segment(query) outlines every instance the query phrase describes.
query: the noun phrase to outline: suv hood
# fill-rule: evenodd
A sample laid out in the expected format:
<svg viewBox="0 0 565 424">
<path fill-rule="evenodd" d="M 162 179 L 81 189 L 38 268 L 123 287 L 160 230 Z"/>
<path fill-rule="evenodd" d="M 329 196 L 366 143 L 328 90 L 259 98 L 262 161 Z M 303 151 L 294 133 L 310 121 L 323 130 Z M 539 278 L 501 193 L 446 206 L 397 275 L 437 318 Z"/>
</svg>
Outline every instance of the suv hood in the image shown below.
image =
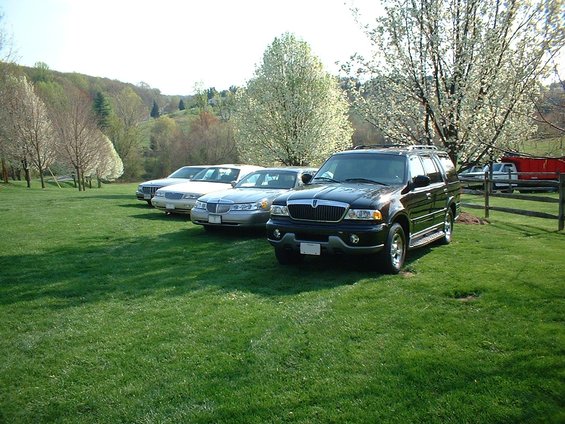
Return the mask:
<svg viewBox="0 0 565 424">
<path fill-rule="evenodd" d="M 368 208 L 382 203 L 382 198 L 388 198 L 391 193 L 401 190 L 404 186 L 397 185 L 391 186 L 383 186 L 376 184 L 365 184 L 354 183 L 350 184 L 336 184 L 307 186 L 303 189 L 292 192 L 287 195 L 280 196 L 275 203 L 280 203 L 280 201 L 306 201 L 313 199 L 342 202 L 358 208 Z"/>
</svg>

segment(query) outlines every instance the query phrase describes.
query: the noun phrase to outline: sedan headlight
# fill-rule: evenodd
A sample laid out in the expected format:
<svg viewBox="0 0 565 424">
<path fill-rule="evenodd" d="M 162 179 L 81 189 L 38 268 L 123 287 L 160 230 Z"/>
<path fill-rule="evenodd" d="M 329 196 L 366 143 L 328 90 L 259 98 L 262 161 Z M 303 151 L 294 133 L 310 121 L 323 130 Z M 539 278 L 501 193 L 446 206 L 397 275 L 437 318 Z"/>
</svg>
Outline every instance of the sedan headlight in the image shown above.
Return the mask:
<svg viewBox="0 0 565 424">
<path fill-rule="evenodd" d="M 289 216 L 288 206 L 278 205 L 272 205 L 270 211 L 271 215 L 285 216 Z"/>
<path fill-rule="evenodd" d="M 350 209 L 347 213 L 345 219 L 354 220 L 367 220 L 378 221 L 382 220 L 382 215 L 379 210 L 361 209 Z"/>
<path fill-rule="evenodd" d="M 200 194 L 191 193 L 187 193 L 183 195 L 183 199 L 196 199 L 200 197 L 202 195 Z"/>
<path fill-rule="evenodd" d="M 253 203 L 238 203 L 231 205 L 230 210 L 235 211 L 248 211 L 263 210 L 267 210 L 269 205 L 268 201 L 265 199 L 261 200 L 261 201 Z"/>
<path fill-rule="evenodd" d="M 199 201 L 197 200 L 194 206 L 195 209 L 207 209 L 207 203 L 202 201 Z"/>
<path fill-rule="evenodd" d="M 156 197 L 162 197 L 166 194 L 165 193 L 158 190 L 157 190 L 154 195 Z"/>
</svg>

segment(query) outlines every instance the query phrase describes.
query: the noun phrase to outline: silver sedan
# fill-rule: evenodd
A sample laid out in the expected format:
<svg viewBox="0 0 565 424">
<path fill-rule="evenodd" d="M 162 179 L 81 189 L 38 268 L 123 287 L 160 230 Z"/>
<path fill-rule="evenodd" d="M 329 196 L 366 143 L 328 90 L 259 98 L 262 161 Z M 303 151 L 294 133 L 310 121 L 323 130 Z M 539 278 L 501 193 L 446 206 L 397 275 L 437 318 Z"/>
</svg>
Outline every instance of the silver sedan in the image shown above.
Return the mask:
<svg viewBox="0 0 565 424">
<path fill-rule="evenodd" d="M 192 222 L 203 226 L 207 229 L 217 226 L 246 227 L 264 227 L 269 218 L 271 204 L 274 198 L 286 191 L 295 189 L 303 185 L 302 180 L 302 174 L 314 174 L 316 170 L 312 168 L 299 168 L 289 167 L 287 168 L 267 168 L 250 173 L 236 184 L 234 188 L 208 194 L 199 198 L 192 210 L 191 215 Z"/>
</svg>

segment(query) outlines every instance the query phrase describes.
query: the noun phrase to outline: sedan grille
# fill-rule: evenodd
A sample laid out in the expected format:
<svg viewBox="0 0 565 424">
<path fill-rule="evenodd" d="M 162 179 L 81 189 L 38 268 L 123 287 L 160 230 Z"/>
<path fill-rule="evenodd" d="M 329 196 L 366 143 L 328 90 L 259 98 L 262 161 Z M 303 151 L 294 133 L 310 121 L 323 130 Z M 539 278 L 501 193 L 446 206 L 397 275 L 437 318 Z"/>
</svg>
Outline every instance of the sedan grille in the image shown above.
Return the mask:
<svg viewBox="0 0 565 424">
<path fill-rule="evenodd" d="M 173 192 L 165 192 L 165 198 L 168 199 L 174 200 L 178 200 L 182 199 L 183 195 L 183 193 Z"/>
<path fill-rule="evenodd" d="M 329 222 L 339 222 L 345 214 L 349 205 L 343 203 L 318 201 L 317 202 L 309 201 L 308 203 L 304 202 L 289 202 L 288 207 L 289 213 L 292 218 L 298 220 Z"/>
<path fill-rule="evenodd" d="M 207 211 L 211 213 L 225 213 L 229 211 L 230 209 L 230 204 L 211 203 L 207 203 Z"/>
<path fill-rule="evenodd" d="M 145 194 L 149 194 L 153 197 L 157 189 L 162 188 L 158 186 L 143 186 L 142 188 L 142 192 Z"/>
</svg>

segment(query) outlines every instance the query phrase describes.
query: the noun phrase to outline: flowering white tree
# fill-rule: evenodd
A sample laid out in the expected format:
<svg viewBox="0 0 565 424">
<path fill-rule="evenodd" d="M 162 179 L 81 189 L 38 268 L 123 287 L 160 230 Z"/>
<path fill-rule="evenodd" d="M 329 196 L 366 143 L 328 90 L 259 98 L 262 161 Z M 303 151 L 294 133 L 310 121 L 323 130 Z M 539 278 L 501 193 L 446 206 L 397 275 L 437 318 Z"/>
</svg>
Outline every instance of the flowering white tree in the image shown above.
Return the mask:
<svg viewBox="0 0 565 424">
<path fill-rule="evenodd" d="M 115 149 L 110 139 L 102 134 L 100 141 L 100 145 L 95 158 L 87 171 L 85 171 L 87 175 L 96 177 L 98 181 L 98 186 L 100 187 L 102 181 L 112 181 L 120 177 L 123 173 L 123 162 Z"/>
<path fill-rule="evenodd" d="M 13 158 L 21 162 L 25 172 L 28 188 L 30 184 L 29 166 L 35 167 L 39 172 L 42 188 L 45 188 L 44 177 L 44 172 L 47 168 L 56 158 L 56 153 L 53 128 L 45 105 L 36 94 L 33 86 L 24 75 L 19 77 L 8 75 L 4 82 L 2 89 L 3 106 L 1 114 L 4 124 L 5 152 Z"/>
<path fill-rule="evenodd" d="M 257 163 L 281 163 L 285 165 L 302 165 L 319 163 L 331 153 L 349 146 L 351 142 L 352 129 L 348 119 L 349 105 L 335 78 L 325 72 L 319 59 L 311 54 L 309 45 L 290 34 L 284 34 L 281 38 L 276 38 L 264 53 L 262 64 L 256 70 L 254 76 L 243 90 L 238 91 L 236 112 L 233 118 L 235 129 L 235 138 L 240 158 L 245 161 Z"/>
<path fill-rule="evenodd" d="M 538 94 L 540 81 L 550 69 L 552 62 L 565 42 L 565 26 L 562 0 L 503 1 L 459 0 L 383 0 L 384 15 L 376 19 L 374 26 L 366 25 L 366 31 L 374 47 L 374 55 L 369 61 L 357 55 L 343 68 L 355 83 L 350 86 L 355 105 L 371 123 L 392 140 L 403 143 L 435 143 L 448 149 L 452 158 L 465 165 L 480 162 L 489 156 L 514 147 L 529 136 L 536 129 L 532 122 L 532 99 Z"/>
</svg>

